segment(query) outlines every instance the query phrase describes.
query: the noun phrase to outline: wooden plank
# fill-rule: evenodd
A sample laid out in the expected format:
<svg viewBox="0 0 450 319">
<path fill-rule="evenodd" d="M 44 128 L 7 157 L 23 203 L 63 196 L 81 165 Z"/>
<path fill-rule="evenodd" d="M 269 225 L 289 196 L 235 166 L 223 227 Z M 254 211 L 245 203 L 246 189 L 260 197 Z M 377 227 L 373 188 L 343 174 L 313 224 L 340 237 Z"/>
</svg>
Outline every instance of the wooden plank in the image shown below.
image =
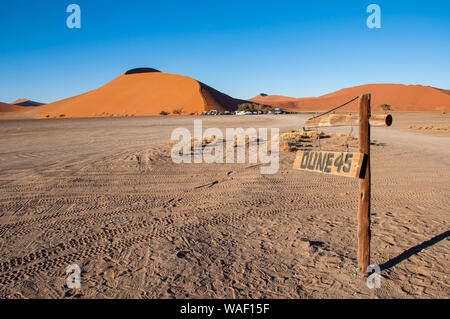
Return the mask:
<svg viewBox="0 0 450 319">
<path fill-rule="evenodd" d="M 297 151 L 296 158 L 293 167 L 295 169 L 304 170 L 323 173 L 336 175 L 356 178 L 360 176 L 360 172 L 363 160 L 363 154 L 355 152 L 345 152 L 323 151 Z"/>
<path fill-rule="evenodd" d="M 371 174 L 370 169 L 370 123 L 369 125 L 371 94 L 365 94 L 359 97 L 359 152 L 365 154 L 365 160 L 363 164 L 359 186 L 360 191 L 358 213 L 358 251 L 357 255 L 358 263 L 358 272 L 363 275 L 368 276 L 367 269 L 370 263 L 370 237 L 371 239 L 370 226 Z"/>
<path fill-rule="evenodd" d="M 308 120 L 304 123 L 306 128 L 330 127 L 345 126 L 359 126 L 359 115 L 336 114 L 332 114 L 327 117 L 323 118 L 319 118 Z M 374 115 L 370 116 L 369 122 L 371 126 L 390 126 L 392 123 L 392 116 L 389 114 L 383 114 L 381 115 Z"/>
</svg>

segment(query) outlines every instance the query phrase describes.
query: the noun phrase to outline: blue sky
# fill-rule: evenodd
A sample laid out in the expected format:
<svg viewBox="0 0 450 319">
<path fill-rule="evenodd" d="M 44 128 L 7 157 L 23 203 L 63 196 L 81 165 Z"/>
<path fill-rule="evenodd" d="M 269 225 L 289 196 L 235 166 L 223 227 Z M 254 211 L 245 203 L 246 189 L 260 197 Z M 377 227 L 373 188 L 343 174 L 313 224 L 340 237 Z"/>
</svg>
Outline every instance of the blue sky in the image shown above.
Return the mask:
<svg viewBox="0 0 450 319">
<path fill-rule="evenodd" d="M 400 0 L 346 1 L 247 1 L 243 0 L 211 1 L 160 1 L 65 0 L 15 1 L 0 0 L 0 101 L 11 102 L 18 98 L 27 98 L 38 101 L 50 102 L 82 93 L 99 87 L 131 68 L 144 66 L 156 68 L 162 71 L 190 76 L 234 97 L 250 98 L 262 92 L 298 97 L 318 96 L 346 87 L 370 83 L 387 83 L 420 84 L 450 89 L 450 1 L 404 1 Z M 381 29 L 370 29 L 366 27 L 367 7 L 371 2 L 381 6 Z M 74 2 L 81 7 L 81 29 L 68 29 L 66 7 Z"/>
</svg>

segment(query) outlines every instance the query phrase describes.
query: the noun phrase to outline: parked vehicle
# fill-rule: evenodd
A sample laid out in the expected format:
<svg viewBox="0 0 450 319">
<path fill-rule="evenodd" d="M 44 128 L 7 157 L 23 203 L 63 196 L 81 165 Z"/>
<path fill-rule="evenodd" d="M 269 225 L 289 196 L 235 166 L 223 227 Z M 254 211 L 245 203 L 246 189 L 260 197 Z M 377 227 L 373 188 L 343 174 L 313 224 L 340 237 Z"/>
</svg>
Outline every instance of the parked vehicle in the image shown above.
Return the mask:
<svg viewBox="0 0 450 319">
<path fill-rule="evenodd" d="M 271 114 L 282 114 L 285 112 L 279 108 L 275 108 L 272 112 L 271 110 Z"/>
<path fill-rule="evenodd" d="M 283 114 L 284 112 L 283 110 L 279 108 L 275 108 L 275 109 L 269 111 L 268 113 L 271 114 Z"/>
</svg>

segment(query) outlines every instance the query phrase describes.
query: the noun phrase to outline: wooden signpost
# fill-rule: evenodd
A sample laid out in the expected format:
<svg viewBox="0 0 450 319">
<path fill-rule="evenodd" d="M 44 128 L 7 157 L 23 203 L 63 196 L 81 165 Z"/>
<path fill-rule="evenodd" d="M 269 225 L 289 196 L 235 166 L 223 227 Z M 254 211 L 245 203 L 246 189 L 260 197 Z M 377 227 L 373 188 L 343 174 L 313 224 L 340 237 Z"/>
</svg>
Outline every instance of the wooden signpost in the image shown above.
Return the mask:
<svg viewBox="0 0 450 319">
<path fill-rule="evenodd" d="M 370 126 L 369 121 L 371 110 L 370 106 L 371 94 L 365 94 L 360 97 L 359 102 L 359 151 L 365 154 L 365 161 L 363 165 L 359 183 L 359 196 L 358 219 L 358 251 L 357 255 L 358 265 L 358 272 L 361 274 L 367 275 L 367 269 L 370 263 L 370 240 L 371 236 L 370 229 L 370 210 L 371 188 L 370 155 Z"/>
<path fill-rule="evenodd" d="M 370 263 L 370 208 L 371 186 L 370 157 L 370 126 L 390 126 L 392 123 L 392 116 L 387 114 L 383 115 L 375 115 L 371 116 L 370 104 L 371 94 L 364 94 L 359 97 L 359 116 L 333 114 L 326 118 L 314 118 L 306 121 L 305 127 L 309 128 L 343 126 L 354 126 L 359 125 L 359 153 L 341 152 L 313 151 L 298 151 L 296 159 L 292 168 L 350 177 L 359 178 L 359 196 L 358 219 L 358 250 L 357 254 L 358 264 L 358 272 L 363 275 L 368 276 L 367 270 Z"/>
</svg>

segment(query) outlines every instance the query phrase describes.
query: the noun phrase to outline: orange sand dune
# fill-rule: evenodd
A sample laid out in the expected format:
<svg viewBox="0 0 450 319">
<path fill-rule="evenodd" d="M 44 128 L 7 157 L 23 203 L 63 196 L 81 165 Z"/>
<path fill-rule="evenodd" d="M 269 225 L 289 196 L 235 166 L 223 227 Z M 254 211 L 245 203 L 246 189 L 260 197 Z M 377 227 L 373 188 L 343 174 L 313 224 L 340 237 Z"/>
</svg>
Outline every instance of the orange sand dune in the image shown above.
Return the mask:
<svg viewBox="0 0 450 319">
<path fill-rule="evenodd" d="M 448 91 L 427 86 L 415 85 L 387 84 L 369 84 L 344 89 L 318 97 L 308 98 L 295 98 L 272 95 L 267 96 L 259 95 L 249 100 L 250 101 L 267 104 L 293 111 L 312 110 L 327 110 L 339 105 L 354 97 L 364 93 L 371 93 L 373 110 L 380 111 L 379 104 L 390 104 L 393 111 L 450 111 L 450 97 Z M 343 110 L 356 110 L 357 103 L 353 102 L 341 109 Z"/>
<path fill-rule="evenodd" d="M 439 88 L 434 88 L 446 94 L 449 94 L 450 96 L 450 90 L 441 89 Z"/>
<path fill-rule="evenodd" d="M 45 103 L 42 103 L 26 99 L 19 99 L 11 103 L 13 105 L 25 106 L 27 107 L 31 106 L 33 107 L 38 106 L 45 105 Z"/>
<path fill-rule="evenodd" d="M 171 112 L 180 108 L 184 114 L 199 113 L 213 109 L 223 111 L 236 109 L 238 104 L 244 101 L 235 99 L 191 78 L 184 76 L 164 73 L 148 68 L 140 68 L 128 71 L 105 85 L 99 88 L 80 95 L 45 105 L 36 109 L 35 117 L 39 118 L 50 117 L 84 117 L 107 116 L 130 116 L 159 115 L 161 111 Z"/>
<path fill-rule="evenodd" d="M 26 110 L 26 108 L 19 106 L 13 105 L 6 103 L 0 102 L 0 113 L 7 112 L 18 112 Z"/>
</svg>

